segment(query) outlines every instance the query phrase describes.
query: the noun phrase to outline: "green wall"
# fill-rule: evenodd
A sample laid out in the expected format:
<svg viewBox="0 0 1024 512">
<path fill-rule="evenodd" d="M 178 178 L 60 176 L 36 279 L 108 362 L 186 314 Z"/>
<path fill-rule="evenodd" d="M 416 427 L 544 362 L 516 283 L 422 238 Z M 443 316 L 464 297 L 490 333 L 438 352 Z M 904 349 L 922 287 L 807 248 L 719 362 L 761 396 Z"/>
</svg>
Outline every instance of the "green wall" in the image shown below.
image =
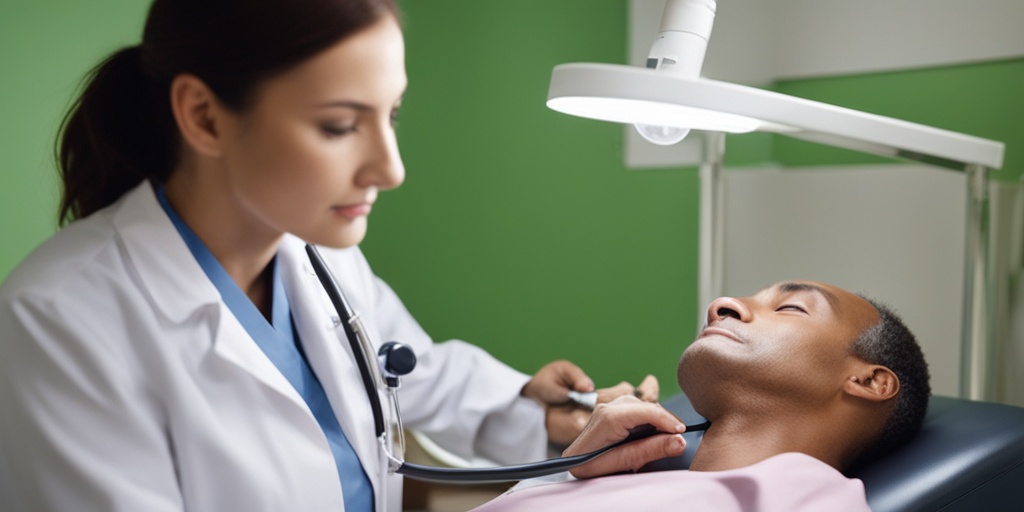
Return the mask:
<svg viewBox="0 0 1024 512">
<path fill-rule="evenodd" d="M 427 329 L 438 339 L 457 337 L 476 342 L 523 371 L 531 372 L 552 358 L 569 358 L 583 365 L 602 386 L 654 372 L 673 390 L 675 361 L 694 331 L 696 240 L 696 174 L 692 171 L 629 173 L 622 168 L 620 127 L 562 116 L 543 107 L 551 67 L 565 61 L 625 62 L 626 0 L 599 0 L 494 2 L 433 0 L 404 2 L 411 83 L 398 129 L 410 177 L 401 189 L 382 195 L 364 248 L 376 270 L 393 285 Z M 0 191 L 1 279 L 30 251 L 54 231 L 57 192 L 52 153 L 53 137 L 81 76 L 98 60 L 121 45 L 138 42 L 148 1 L 6 0 L 0 4 L 0 92 L 3 116 L 0 143 L 4 180 Z"/>
<path fill-rule="evenodd" d="M 695 332 L 698 182 L 695 169 L 628 171 L 622 165 L 622 130 L 618 126 L 563 116 L 543 106 L 552 66 L 570 61 L 625 62 L 627 0 L 521 0 L 513 3 L 470 0 L 404 0 L 410 84 L 398 129 L 409 175 L 404 186 L 381 196 L 364 249 L 377 272 L 397 290 L 411 310 L 437 339 L 456 337 L 475 342 L 527 373 L 553 358 L 570 358 L 585 367 L 601 386 L 655 372 L 667 393 L 675 392 L 674 363 Z M 57 196 L 52 159 L 53 135 L 81 76 L 106 53 L 138 40 L 148 0 L 5 0 L 0 3 L 0 170 L 0 279 L 54 229 Z M 1019 179 L 1024 168 L 1019 148 L 1024 147 L 1024 59 L 981 64 L 809 80 L 785 81 L 772 86 L 783 92 L 1008 142 L 1006 164 L 998 179 Z M 803 165 L 861 162 L 864 156 L 764 134 L 729 137 L 727 162 L 738 165 L 771 161 Z"/>
<path fill-rule="evenodd" d="M 138 43 L 148 3 L 143 0 L 1 0 L 0 5 L 0 279 L 4 278 L 31 250 L 56 230 L 56 209 L 59 198 L 53 153 L 55 135 L 63 115 L 68 108 L 83 75 L 104 56 L 124 45 Z"/>
<path fill-rule="evenodd" d="M 695 330 L 697 171 L 627 172 L 622 163 L 622 129 L 617 125 L 588 121 L 555 113 L 544 106 L 552 66 L 569 61 L 626 62 L 626 0 L 492 1 L 404 1 L 410 84 L 399 123 L 399 137 L 409 176 L 401 189 L 383 195 L 371 221 L 370 234 L 363 247 L 375 268 L 397 291 L 435 339 L 462 338 L 478 344 L 523 371 L 532 372 L 549 360 L 566 357 L 584 366 L 601 386 L 656 373 L 668 391 L 675 391 L 675 363 Z"/>
</svg>

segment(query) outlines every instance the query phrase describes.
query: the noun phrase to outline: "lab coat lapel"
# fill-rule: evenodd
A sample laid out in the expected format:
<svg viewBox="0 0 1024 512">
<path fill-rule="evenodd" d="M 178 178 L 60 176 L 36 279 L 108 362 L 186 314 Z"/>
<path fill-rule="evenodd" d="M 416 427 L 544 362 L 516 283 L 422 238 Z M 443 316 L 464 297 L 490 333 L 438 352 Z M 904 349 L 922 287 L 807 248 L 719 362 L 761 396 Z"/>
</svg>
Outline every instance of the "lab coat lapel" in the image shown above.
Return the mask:
<svg viewBox="0 0 1024 512">
<path fill-rule="evenodd" d="M 286 291 L 303 346 L 310 364 L 324 388 L 336 416 L 372 483 L 379 503 L 381 498 L 381 466 L 372 413 L 360 376 L 342 329 L 335 321 L 338 317 L 309 262 L 302 241 L 292 236 L 286 236 L 279 252 L 282 263 Z"/>
<path fill-rule="evenodd" d="M 216 332 L 214 343 L 214 353 L 218 356 L 240 368 L 287 398 L 300 409 L 295 413 L 308 416 L 308 420 L 316 424 L 315 418 L 309 410 L 305 402 L 294 387 L 252 339 L 249 334 L 236 318 L 227 306 L 222 303 L 220 307 L 221 318 L 220 327 Z"/>
<path fill-rule="evenodd" d="M 144 183 L 124 196 L 123 203 L 115 214 L 114 223 L 122 239 L 129 261 L 136 270 L 142 286 L 151 298 L 154 308 L 163 313 L 171 322 L 179 324 L 194 322 L 201 318 L 208 323 L 213 352 L 286 397 L 305 410 L 311 421 L 316 421 L 294 388 L 259 348 L 221 299 L 219 293 L 197 262 L 160 205 L 150 184 Z"/>
</svg>

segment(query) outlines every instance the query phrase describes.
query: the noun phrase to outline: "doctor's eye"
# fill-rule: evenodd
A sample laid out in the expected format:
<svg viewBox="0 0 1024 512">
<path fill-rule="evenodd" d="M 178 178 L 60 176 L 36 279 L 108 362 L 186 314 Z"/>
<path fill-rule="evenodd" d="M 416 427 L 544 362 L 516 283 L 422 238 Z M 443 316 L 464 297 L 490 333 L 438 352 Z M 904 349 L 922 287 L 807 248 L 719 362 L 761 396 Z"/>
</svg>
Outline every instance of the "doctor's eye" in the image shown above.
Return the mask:
<svg viewBox="0 0 1024 512">
<path fill-rule="evenodd" d="M 341 137 L 349 134 L 355 131 L 355 124 L 322 124 L 320 127 L 321 131 L 329 138 Z"/>
<path fill-rule="evenodd" d="M 391 112 L 389 118 L 391 126 L 393 127 L 397 126 L 398 122 L 399 114 L 399 108 L 394 108 Z"/>
<path fill-rule="evenodd" d="M 805 309 L 797 305 L 789 304 L 785 304 L 787 305 L 783 305 L 776 309 L 776 311 L 798 311 L 804 313 L 808 313 Z"/>
</svg>

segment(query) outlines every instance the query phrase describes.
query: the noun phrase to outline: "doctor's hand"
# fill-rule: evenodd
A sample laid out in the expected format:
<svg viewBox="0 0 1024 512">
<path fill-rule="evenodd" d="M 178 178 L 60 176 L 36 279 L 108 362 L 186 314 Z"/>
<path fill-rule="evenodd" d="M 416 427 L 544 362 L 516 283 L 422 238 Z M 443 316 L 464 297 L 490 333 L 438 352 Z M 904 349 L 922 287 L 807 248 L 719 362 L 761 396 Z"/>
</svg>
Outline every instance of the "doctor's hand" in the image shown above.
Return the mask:
<svg viewBox="0 0 1024 512">
<path fill-rule="evenodd" d="M 608 403 L 622 396 L 631 395 L 647 402 L 658 402 L 660 391 L 660 386 L 657 378 L 652 375 L 647 375 L 636 387 L 624 381 L 612 387 L 599 389 L 597 392 L 597 404 Z"/>
<path fill-rule="evenodd" d="M 558 360 L 550 363 L 541 368 L 522 389 L 521 394 L 526 397 L 533 399 L 545 405 L 558 405 L 565 404 L 569 401 L 568 394 L 570 390 L 580 392 L 589 392 L 594 391 L 594 383 L 580 367 L 566 360 Z"/>
<path fill-rule="evenodd" d="M 572 442 L 582 431 L 590 416 L 590 411 L 570 404 L 568 391 L 587 392 L 594 392 L 594 383 L 580 367 L 568 361 L 560 360 L 548 364 L 541 368 L 523 388 L 521 394 L 542 404 L 545 408 L 545 420 L 549 441 L 558 445 L 565 446 Z"/>
<path fill-rule="evenodd" d="M 599 404 L 595 409 L 591 418 L 578 438 L 563 452 L 563 456 L 571 456 L 589 452 L 624 439 L 635 429 L 652 426 L 660 433 L 622 445 L 587 463 L 570 471 L 576 478 L 587 478 L 623 472 L 634 472 L 649 462 L 663 458 L 681 455 L 685 449 L 685 441 L 680 434 L 686 430 L 683 422 L 658 404 L 645 402 L 631 396 L 624 396 L 606 404 Z"/>
<path fill-rule="evenodd" d="M 565 360 L 550 363 L 539 370 L 535 375 L 523 388 L 522 395 L 540 402 L 546 409 L 546 425 L 549 441 L 555 445 L 566 446 L 573 442 L 582 431 L 590 418 L 592 412 L 569 401 L 569 391 L 586 392 L 594 391 L 594 383 L 577 365 Z M 636 388 L 627 382 L 622 382 L 615 386 L 596 390 L 597 395 L 596 404 L 608 403 L 621 396 L 629 395 L 639 397 L 646 401 L 657 402 L 659 393 L 659 384 L 654 376 L 648 375 Z"/>
</svg>

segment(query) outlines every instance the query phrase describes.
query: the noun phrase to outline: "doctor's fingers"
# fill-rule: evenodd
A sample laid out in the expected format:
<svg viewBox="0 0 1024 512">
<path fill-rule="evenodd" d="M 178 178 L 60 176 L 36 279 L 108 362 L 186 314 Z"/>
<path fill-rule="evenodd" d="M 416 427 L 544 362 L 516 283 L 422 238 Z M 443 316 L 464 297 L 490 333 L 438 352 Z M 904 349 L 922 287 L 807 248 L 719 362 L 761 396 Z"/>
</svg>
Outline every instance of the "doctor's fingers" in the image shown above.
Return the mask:
<svg viewBox="0 0 1024 512">
<path fill-rule="evenodd" d="M 610 387 L 597 389 L 597 403 L 602 404 L 611 402 L 616 399 L 623 396 L 635 396 L 634 393 L 635 389 L 633 385 L 625 381 L 624 381 Z"/>
<path fill-rule="evenodd" d="M 567 390 L 572 390 L 580 392 L 589 392 L 594 390 L 594 384 L 592 380 L 580 367 L 569 361 L 565 360 L 551 362 L 547 366 L 551 367 L 556 373 L 557 383 Z"/>
<path fill-rule="evenodd" d="M 558 360 L 550 363 L 541 368 L 523 388 L 522 393 L 525 396 L 546 404 L 565 404 L 569 399 L 567 393 L 571 390 L 586 392 L 594 390 L 593 382 L 580 367 L 566 360 Z"/>
<path fill-rule="evenodd" d="M 660 391 L 660 387 L 656 377 L 649 375 L 643 379 L 639 385 L 635 387 L 625 381 L 611 387 L 598 390 L 597 403 L 607 403 L 621 396 L 631 395 L 647 402 L 657 402 Z"/>
<path fill-rule="evenodd" d="M 567 446 L 578 438 L 591 416 L 590 411 L 574 406 L 549 406 L 546 411 L 546 428 L 550 442 L 559 446 Z"/>
<path fill-rule="evenodd" d="M 647 375 L 637 387 L 633 394 L 644 401 L 652 402 L 656 402 L 659 400 L 660 390 L 660 386 L 656 377 L 652 375 Z"/>
</svg>

